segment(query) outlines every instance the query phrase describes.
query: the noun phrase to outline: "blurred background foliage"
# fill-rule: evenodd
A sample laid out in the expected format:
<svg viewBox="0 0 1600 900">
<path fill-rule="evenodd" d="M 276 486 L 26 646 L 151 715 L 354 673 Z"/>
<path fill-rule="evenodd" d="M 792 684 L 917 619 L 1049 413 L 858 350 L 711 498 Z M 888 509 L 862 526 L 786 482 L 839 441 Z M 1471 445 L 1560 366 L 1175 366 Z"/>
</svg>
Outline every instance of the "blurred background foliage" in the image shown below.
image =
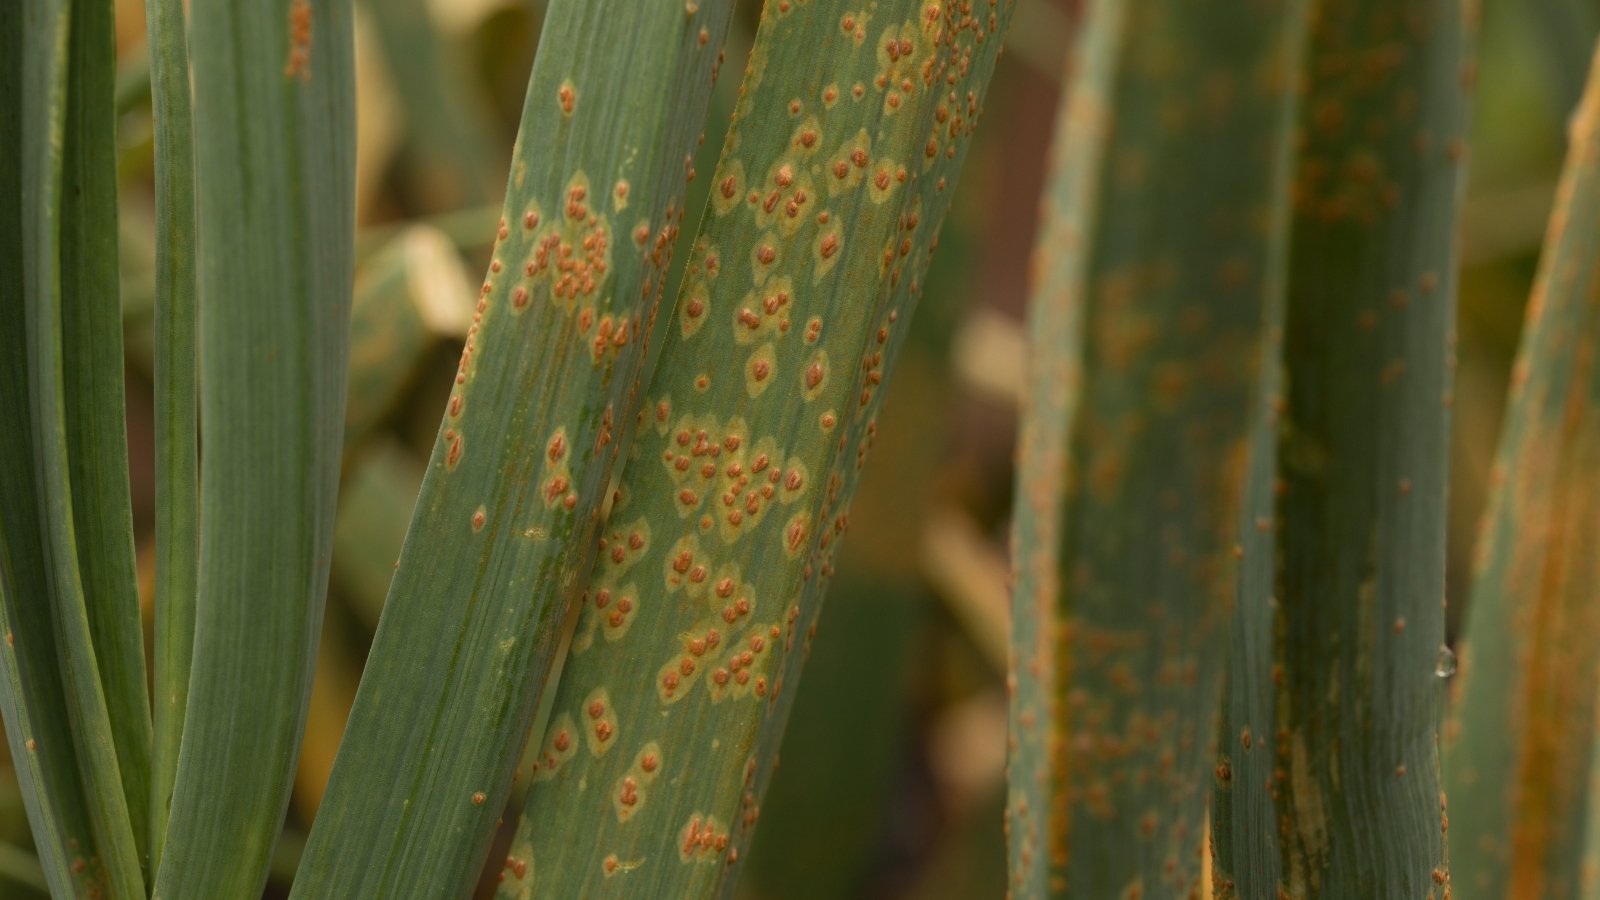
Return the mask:
<svg viewBox="0 0 1600 900">
<path fill-rule="evenodd" d="M 740 894 L 749 898 L 981 898 L 1002 896 L 1006 875 L 1001 818 L 1005 759 L 1006 541 L 1022 348 L 1021 320 L 1044 164 L 1075 0 L 1023 0 L 953 212 L 947 220 L 872 461 L 852 512 L 852 532 L 824 613 Z M 542 9 L 540 0 L 365 0 L 357 3 L 358 254 L 347 443 L 328 610 L 299 775 L 268 895 L 283 896 L 325 783 L 410 514 L 491 241 Z M 1484 0 L 1476 116 L 1464 220 L 1449 556 L 1450 624 L 1455 634 L 1513 355 L 1564 148 L 1565 121 L 1581 87 L 1600 22 L 1597 0 Z M 153 485 L 152 316 L 154 227 L 150 105 L 141 2 L 117 0 L 123 299 L 128 352 L 128 424 L 146 625 L 150 622 Z M 0 773 L 0 896 L 45 896 L 9 757 Z M 739 79 L 720 79 L 696 170 L 712 172 Z M 743 69 L 760 4 L 745 0 L 726 50 L 734 73 Z M 707 178 L 691 184 L 691 209 L 703 207 Z M 503 857 L 514 815 L 488 858 Z"/>
</svg>

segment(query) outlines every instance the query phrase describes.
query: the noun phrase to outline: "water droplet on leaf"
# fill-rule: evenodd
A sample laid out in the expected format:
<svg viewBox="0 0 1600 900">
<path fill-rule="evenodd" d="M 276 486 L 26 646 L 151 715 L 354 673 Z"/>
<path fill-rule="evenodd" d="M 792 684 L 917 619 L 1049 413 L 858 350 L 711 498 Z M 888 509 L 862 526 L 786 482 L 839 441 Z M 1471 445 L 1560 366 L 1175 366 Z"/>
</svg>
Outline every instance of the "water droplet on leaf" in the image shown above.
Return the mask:
<svg viewBox="0 0 1600 900">
<path fill-rule="evenodd" d="M 1436 676 L 1442 679 L 1451 678 L 1457 671 L 1457 661 L 1455 655 L 1448 646 L 1441 645 L 1436 662 L 1435 671 Z"/>
</svg>

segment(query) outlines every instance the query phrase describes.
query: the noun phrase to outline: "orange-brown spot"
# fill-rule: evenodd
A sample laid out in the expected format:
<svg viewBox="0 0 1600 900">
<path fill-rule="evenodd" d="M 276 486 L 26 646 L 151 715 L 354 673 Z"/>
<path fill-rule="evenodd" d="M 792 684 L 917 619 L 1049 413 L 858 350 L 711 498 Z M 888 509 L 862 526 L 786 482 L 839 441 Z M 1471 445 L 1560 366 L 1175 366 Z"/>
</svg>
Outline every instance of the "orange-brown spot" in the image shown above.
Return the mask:
<svg viewBox="0 0 1600 900">
<path fill-rule="evenodd" d="M 303 83 L 309 82 L 311 74 L 310 69 L 312 33 L 312 11 L 309 0 L 291 0 L 289 11 L 290 21 L 290 50 L 284 73 L 285 77 L 299 77 Z"/>
</svg>

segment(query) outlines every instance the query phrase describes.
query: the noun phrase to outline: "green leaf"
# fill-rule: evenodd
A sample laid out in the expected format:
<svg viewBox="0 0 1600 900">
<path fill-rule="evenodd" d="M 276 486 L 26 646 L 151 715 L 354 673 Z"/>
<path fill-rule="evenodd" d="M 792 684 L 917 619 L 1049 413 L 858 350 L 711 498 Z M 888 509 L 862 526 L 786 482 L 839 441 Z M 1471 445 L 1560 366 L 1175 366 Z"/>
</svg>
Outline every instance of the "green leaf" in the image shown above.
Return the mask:
<svg viewBox="0 0 1600 900">
<path fill-rule="evenodd" d="M 117 173 L 114 107 L 115 49 L 112 0 L 73 0 L 63 178 L 60 259 L 60 368 L 71 505 L 71 525 L 88 621 L 133 836 L 142 854 L 146 844 L 150 783 L 151 719 L 136 576 L 127 448 L 122 327 L 118 285 Z"/>
<path fill-rule="evenodd" d="M 638 3 L 633 0 L 557 0 L 548 9 L 530 81 L 497 244 L 423 487 L 340 751 L 295 883 L 294 897 L 452 896 L 476 882 L 557 647 L 561 623 L 587 569 L 614 459 L 631 430 L 630 401 L 681 217 L 687 156 L 694 150 L 730 17 L 731 0 Z"/>
<path fill-rule="evenodd" d="M 34 464 L 29 389 L 27 329 L 0 329 L 0 419 L 13 425 L 0 430 L 0 494 L 0 615 L 6 638 L 0 648 L 0 698 L 13 764 L 45 877 L 58 897 L 85 892 L 98 873 L 84 872 L 85 882 L 75 885 L 70 864 L 80 848 L 94 849 L 88 810 L 77 772 L 65 702 L 56 669 L 56 641 L 49 606 L 24 599 L 48 596 L 48 583 L 37 525 L 39 515 L 33 481 Z M 26 229 L 33 224 L 33 211 L 22 205 L 23 159 L 39 148 L 24 148 L 24 18 L 22 4 L 0 4 L 0 204 L 0 317 L 9 322 L 25 322 Z"/>
<path fill-rule="evenodd" d="M 1593 0 L 1530 0 L 1516 7 L 1520 13 L 1528 18 L 1539 48 L 1538 56 L 1545 69 L 1553 105 L 1558 115 L 1564 118 L 1578 105 L 1586 84 L 1592 47 L 1600 30 L 1600 12 Z"/>
<path fill-rule="evenodd" d="M 167 837 L 155 886 L 156 897 L 228 898 L 260 895 L 286 804 L 300 744 L 325 594 L 342 431 L 353 252 L 354 116 L 351 14 L 349 0 L 263 4 L 242 0 L 207 0 L 192 7 L 199 310 L 198 348 L 201 373 L 200 543 L 192 672 Z"/>
<path fill-rule="evenodd" d="M 1010 782 L 1007 815 L 1012 892 L 1020 896 L 1184 896 L 1198 891 L 1211 747 L 1238 563 L 1235 558 L 1244 471 L 1271 320 L 1282 297 L 1294 61 L 1304 33 L 1305 4 L 1139 0 L 1092 4 L 1073 52 L 1073 86 L 1062 102 L 1031 297 L 1029 389 L 1023 415 L 1016 513 Z"/>
<path fill-rule="evenodd" d="M 1490 504 L 1481 531 L 1461 658 L 1461 674 L 1453 727 L 1447 730 L 1445 769 L 1452 823 L 1449 838 L 1457 897 L 1593 897 L 1585 854 L 1600 843 L 1592 824 L 1591 762 L 1594 757 L 1600 622 L 1600 482 L 1600 367 L 1595 356 L 1600 332 L 1600 72 L 1596 67 L 1571 127 L 1569 152 L 1513 374 L 1513 390 L 1500 441 Z"/>
<path fill-rule="evenodd" d="M 198 470 L 195 326 L 195 204 L 193 132 L 185 18 L 183 0 L 145 0 L 154 124 L 156 207 L 155 385 L 156 429 L 156 588 L 155 592 L 154 727 L 148 845 L 150 870 L 157 870 L 166 836 L 168 808 L 175 780 L 189 686 L 194 636 L 198 534 Z"/>
<path fill-rule="evenodd" d="M 30 403 L 27 328 L 0 328 L 0 420 L 10 424 L 0 434 L 0 560 L 0 620 L 5 640 L 0 646 L 0 701 L 12 757 L 43 873 L 56 897 L 84 894 L 105 883 L 90 823 L 88 802 L 78 772 L 66 702 L 58 670 L 58 640 L 54 630 L 47 565 L 42 548 Z M 36 226 L 41 209 L 23 206 L 24 158 L 38 162 L 39 141 L 24 141 L 24 17 L 22 4 L 0 3 L 0 204 L 0 319 L 13 323 L 27 321 L 26 270 L 36 259 L 26 255 L 28 229 Z M 94 858 L 97 863 L 74 872 L 73 862 Z"/>
<path fill-rule="evenodd" d="M 1273 555 L 1277 575 L 1256 572 L 1236 618 L 1235 702 L 1218 747 L 1217 877 L 1223 896 L 1291 895 L 1312 897 L 1441 896 L 1449 892 L 1437 750 L 1443 687 L 1435 673 L 1444 636 L 1445 531 L 1456 280 L 1455 238 L 1472 76 L 1468 17 L 1458 0 L 1321 0 L 1315 7 L 1306 60 L 1282 359 L 1282 392 L 1273 399 L 1276 477 L 1257 469 L 1254 495 L 1274 497 L 1245 528 L 1273 535 L 1251 540 Z"/>
<path fill-rule="evenodd" d="M 1278 422 L 1274 410 L 1283 389 L 1283 307 L 1275 303 L 1269 310 L 1262 356 L 1261 383 L 1251 435 L 1251 456 L 1246 475 L 1244 507 L 1239 526 L 1239 545 L 1242 553 L 1225 679 L 1221 723 L 1222 742 L 1217 754 L 1211 813 L 1211 851 L 1215 900 L 1272 896 L 1283 872 L 1274 793 L 1249 787 L 1274 783 L 1282 760 L 1272 751 L 1236 752 L 1234 738 L 1251 728 L 1251 741 L 1272 740 L 1277 688 L 1274 683 L 1276 613 L 1272 600 L 1277 572 L 1275 530 L 1270 525 L 1274 512 L 1274 489 L 1278 476 Z"/>
<path fill-rule="evenodd" d="M 51 608 L 36 599 L 49 597 L 49 580 L 37 525 L 39 512 L 34 491 L 32 430 L 27 403 L 27 343 L 24 329 L 6 329 L 0 344 L 0 413 L 13 427 L 0 429 L 0 455 L 8 462 L 0 471 L 0 619 L 6 637 L 0 652 L 0 704 L 26 810 L 44 874 L 55 896 L 79 896 L 103 885 L 105 880 L 90 822 L 90 812 L 79 774 L 65 697 L 57 668 L 59 653 Z M 17 322 L 22 310 L 21 268 L 8 265 L 0 289 L 0 313 Z M 5 222 L 0 248 L 7 260 L 19 260 L 20 238 L 15 205 L 4 210 Z M 8 5 L 0 11 L 0 37 L 22 33 L 7 14 L 18 7 Z M 17 160 L 9 152 L 0 165 L 16 186 L 20 195 L 20 166 L 9 165 Z M 16 125 L 16 103 L 4 111 L 6 128 Z M 17 142 L 7 140 L 7 152 L 15 148 Z M 20 100 L 20 91 L 6 94 Z"/>
<path fill-rule="evenodd" d="M 21 122 L 11 139 L 19 142 L 21 252 L 10 257 L 20 272 L 21 290 L 7 293 L 20 370 L 6 379 L 8 419 L 30 446 L 5 468 L 10 485 L 4 514 L 8 642 L 8 729 L 29 786 L 34 827 L 53 883 L 100 884 L 118 896 L 143 893 L 139 848 L 147 790 L 149 727 L 133 563 L 122 403 L 120 320 L 117 296 L 114 120 L 112 110 L 112 14 L 109 2 L 33 2 L 21 7 Z M 78 833 L 86 819 L 93 838 L 86 844 Z M 75 873 L 69 877 L 59 869 L 68 854 Z M 81 781 L 80 791 L 65 787 L 73 776 Z M 19 635 L 29 646 L 14 650 Z M 41 738 L 51 745 L 36 755 Z"/>
<path fill-rule="evenodd" d="M 575 897 L 620 892 L 641 896 L 694 897 L 731 894 L 778 749 L 860 466 L 875 434 L 883 381 L 904 339 L 926 264 L 976 121 L 1012 7 L 891 0 L 865 11 L 842 0 L 773 0 L 766 5 L 704 219 L 651 386 L 629 412 L 644 423 L 629 456 L 587 591 L 500 891 L 503 896 Z"/>
</svg>

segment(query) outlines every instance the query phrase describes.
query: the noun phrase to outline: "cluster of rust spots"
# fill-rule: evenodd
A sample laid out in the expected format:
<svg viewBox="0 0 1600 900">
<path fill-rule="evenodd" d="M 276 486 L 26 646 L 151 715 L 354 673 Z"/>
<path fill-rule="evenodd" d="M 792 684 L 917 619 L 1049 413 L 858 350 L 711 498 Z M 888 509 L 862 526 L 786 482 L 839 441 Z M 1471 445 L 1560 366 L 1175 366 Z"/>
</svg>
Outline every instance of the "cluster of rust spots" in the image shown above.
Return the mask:
<svg viewBox="0 0 1600 900">
<path fill-rule="evenodd" d="M 865 182 L 865 171 L 870 161 L 871 138 L 864 128 L 858 130 L 855 135 L 846 139 L 840 146 L 831 162 L 825 166 L 831 179 L 828 183 L 830 196 L 838 196 L 857 188 Z"/>
<path fill-rule="evenodd" d="M 514 880 L 521 881 L 526 879 L 529 869 L 528 861 L 516 855 L 508 855 L 503 864 L 497 880 L 503 884 L 508 873 Z"/>
<path fill-rule="evenodd" d="M 647 553 L 651 544 L 651 529 L 648 519 L 640 518 L 628 524 L 617 524 L 598 540 L 595 570 L 590 587 L 580 597 L 582 616 L 572 642 L 572 653 L 581 654 L 592 645 L 597 625 L 607 642 L 615 642 L 626 635 L 637 615 L 641 594 L 636 583 L 623 581 L 626 575 Z"/>
<path fill-rule="evenodd" d="M 603 410 L 600 425 L 596 432 L 596 439 L 593 451 L 597 457 L 603 449 L 611 443 L 614 437 L 615 418 L 613 404 L 607 403 Z M 633 398 L 634 392 L 630 390 L 629 401 Z"/>
<path fill-rule="evenodd" d="M 648 544 L 650 530 L 648 520 L 640 519 L 631 525 L 625 534 L 621 531 L 613 531 L 606 537 L 600 539 L 598 548 L 603 558 L 609 559 L 614 571 L 620 570 L 632 560 L 637 560 L 644 552 Z"/>
<path fill-rule="evenodd" d="M 898 311 L 890 310 L 876 334 L 877 348 L 864 352 L 860 381 L 861 386 L 860 405 L 864 412 L 857 421 L 859 426 L 840 436 L 837 447 L 841 454 L 854 443 L 853 474 L 848 477 L 839 467 L 845 464 L 837 457 L 834 470 L 828 477 L 822 504 L 814 520 L 823 524 L 802 568 L 802 579 L 808 581 L 819 573 L 825 578 L 832 576 L 837 542 L 847 532 L 850 522 L 848 508 L 855 478 L 864 467 L 866 459 L 875 443 L 877 431 L 876 419 L 869 407 L 877 396 L 876 389 L 882 382 L 885 359 L 883 349 L 890 337 L 890 328 L 898 319 Z M 785 550 L 793 558 L 808 547 L 812 521 L 798 514 L 784 531 Z M 802 395 L 809 401 L 821 396 L 827 373 L 826 357 L 819 355 L 803 375 Z M 839 415 L 831 408 L 822 412 L 817 419 L 818 428 L 825 434 L 833 433 L 839 422 Z"/>
<path fill-rule="evenodd" d="M 627 318 L 623 317 L 615 318 L 608 313 L 601 317 L 591 344 L 591 353 L 597 364 L 609 351 L 620 351 L 628 342 L 631 331 L 636 332 L 638 328 L 638 317 Z"/>
<path fill-rule="evenodd" d="M 1366 16 L 1360 27 L 1369 32 L 1354 42 L 1344 31 L 1351 26 L 1347 15 L 1319 17 L 1314 32 L 1316 67 L 1293 196 L 1297 213 L 1325 224 L 1348 224 L 1370 228 L 1399 206 L 1402 199 L 1401 183 L 1415 164 L 1436 158 L 1455 166 L 1463 162 L 1465 143 L 1461 136 L 1435 135 L 1420 120 L 1425 111 L 1416 88 L 1416 67 L 1431 65 L 1431 60 L 1415 51 L 1433 39 L 1429 32 L 1445 25 L 1419 16 Z M 1475 79 L 1475 64 L 1469 59 L 1464 61 L 1459 80 L 1466 91 Z M 1394 156 L 1393 148 L 1405 145 L 1415 160 Z"/>
<path fill-rule="evenodd" d="M 770 354 L 775 342 L 790 331 L 790 317 L 795 305 L 794 287 L 789 276 L 780 276 L 770 280 L 762 287 L 746 295 L 734 312 L 732 334 L 736 345 L 764 344 Z"/>
<path fill-rule="evenodd" d="M 611 231 L 608 219 L 591 208 L 588 203 L 588 179 L 579 172 L 568 185 L 561 220 L 545 229 L 544 233 L 535 239 L 530 257 L 524 262 L 523 271 L 528 280 L 549 277 L 551 299 L 569 309 L 580 299 L 593 297 L 606 278 L 611 260 Z M 581 330 L 586 332 L 593 319 L 593 305 L 585 307 L 587 318 Z"/>
<path fill-rule="evenodd" d="M 583 703 L 581 720 L 584 724 L 582 728 L 586 743 L 591 755 L 598 757 L 604 755 L 614 744 L 617 737 L 618 722 L 607 691 L 604 687 L 599 687 L 590 692 Z"/>
<path fill-rule="evenodd" d="M 724 830 L 720 830 L 717 817 L 695 813 L 679 833 L 679 854 L 682 861 L 687 863 L 711 860 L 729 848 L 729 834 Z"/>
<path fill-rule="evenodd" d="M 554 717 L 546 729 L 544 741 L 536 758 L 536 767 L 532 777 L 535 782 L 546 780 L 553 777 L 563 764 L 572 759 L 577 754 L 578 736 L 576 721 L 570 713 L 562 712 Z"/>
<path fill-rule="evenodd" d="M 290 78 L 298 77 L 303 83 L 308 83 L 310 79 L 312 32 L 313 15 L 309 0 L 291 0 L 289 11 L 289 52 L 283 76 Z"/>
<path fill-rule="evenodd" d="M 612 793 L 613 808 L 619 824 L 627 822 L 642 808 L 650 786 L 657 778 L 661 769 L 662 752 L 658 743 L 652 741 L 646 744 L 636 755 L 630 768 L 616 780 Z"/>
<path fill-rule="evenodd" d="M 819 240 L 818 245 L 818 255 L 825 260 L 830 259 L 838 252 L 840 246 L 841 240 L 837 232 L 832 232 L 822 236 Z"/>
<path fill-rule="evenodd" d="M 812 169 L 803 165 L 802 160 L 812 156 L 819 138 L 815 118 L 810 118 L 795 131 L 789 145 L 796 153 L 778 159 L 772 165 L 763 185 L 752 185 L 745 200 L 752 211 L 758 226 L 763 228 L 776 227 L 783 237 L 791 239 L 807 221 L 804 215 L 816 194 Z"/>
<path fill-rule="evenodd" d="M 859 16 L 853 13 L 845 13 L 840 20 L 840 28 L 843 33 L 848 36 L 858 45 L 862 44 L 866 39 L 865 16 Z"/>
<path fill-rule="evenodd" d="M 697 679 L 702 667 L 702 658 L 709 652 L 715 651 L 721 643 L 721 632 L 715 627 L 708 627 L 703 632 L 683 638 L 683 652 L 676 658 L 665 664 L 658 673 L 658 694 L 663 704 L 669 704 L 681 699 Z"/>
<path fill-rule="evenodd" d="M 549 437 L 544 455 L 544 474 L 541 484 L 541 495 L 546 507 L 554 508 L 558 504 L 568 511 L 576 507 L 577 498 L 567 452 L 568 443 L 564 427 L 558 427 Z"/>
<path fill-rule="evenodd" d="M 858 398 L 858 406 L 864 409 L 869 406 L 878 388 L 882 384 L 885 370 L 885 349 L 890 337 L 890 330 L 899 318 L 896 310 L 890 310 L 885 322 L 876 332 L 873 344 L 869 345 L 863 353 L 860 366 L 861 372 L 860 381 L 862 388 Z"/>
<path fill-rule="evenodd" d="M 918 82 L 929 88 L 934 86 L 934 74 L 938 66 L 937 60 L 931 52 L 919 62 L 919 46 L 924 42 L 912 40 L 920 30 L 915 23 L 907 23 L 899 27 L 891 26 L 885 31 L 878 50 L 879 69 L 873 80 L 874 86 L 884 94 L 883 111 L 886 115 L 893 114 L 905 103 L 911 102 Z"/>
<path fill-rule="evenodd" d="M 775 439 L 766 436 L 752 445 L 747 436 L 749 427 L 738 417 L 721 424 L 713 418 L 683 416 L 668 436 L 660 456 L 675 487 L 680 517 L 691 518 L 709 504 L 709 510 L 696 522 L 703 533 L 715 527 L 724 542 L 731 544 L 758 525 L 772 501 L 791 503 L 803 493 L 808 479 L 804 463 L 796 456 L 781 464 Z M 685 563 L 687 548 L 668 564 L 667 583 L 669 590 L 685 582 L 698 585 L 701 569 Z M 751 365 L 750 378 L 767 377 Z M 756 355 L 755 363 L 770 360 L 770 355 Z"/>
<path fill-rule="evenodd" d="M 636 606 L 635 597 L 637 591 L 630 585 L 615 596 L 614 603 L 612 591 L 606 588 L 601 588 L 594 592 L 594 607 L 597 614 L 603 616 L 603 630 L 607 641 L 615 641 L 624 636 L 632 622 Z"/>
<path fill-rule="evenodd" d="M 499 259 L 495 259 L 491 265 L 491 278 L 482 285 L 472 318 L 466 333 L 450 399 L 447 405 L 447 423 L 440 437 L 446 450 L 445 462 L 448 470 L 454 470 L 461 459 L 464 447 L 464 439 L 459 427 L 465 404 L 465 392 L 473 367 L 484 317 L 488 307 L 488 297 L 493 290 L 492 275 L 500 271 Z M 507 230 L 503 217 L 498 225 L 502 240 Z"/>
<path fill-rule="evenodd" d="M 738 698 L 748 696 L 759 698 L 767 696 L 767 677 L 763 674 L 756 674 L 757 667 L 761 666 L 773 642 L 777 641 L 782 632 L 776 625 L 758 626 L 747 631 L 748 637 L 741 643 L 734 643 L 719 667 L 711 672 L 708 687 L 712 703 L 720 702 L 726 697 Z M 746 612 L 724 617 L 731 624 L 735 624 Z"/>
<path fill-rule="evenodd" d="M 769 343 L 761 346 L 751 353 L 746 363 L 746 391 L 752 398 L 760 396 L 771 383 L 770 379 L 776 365 L 776 352 L 773 344 Z"/>
</svg>

